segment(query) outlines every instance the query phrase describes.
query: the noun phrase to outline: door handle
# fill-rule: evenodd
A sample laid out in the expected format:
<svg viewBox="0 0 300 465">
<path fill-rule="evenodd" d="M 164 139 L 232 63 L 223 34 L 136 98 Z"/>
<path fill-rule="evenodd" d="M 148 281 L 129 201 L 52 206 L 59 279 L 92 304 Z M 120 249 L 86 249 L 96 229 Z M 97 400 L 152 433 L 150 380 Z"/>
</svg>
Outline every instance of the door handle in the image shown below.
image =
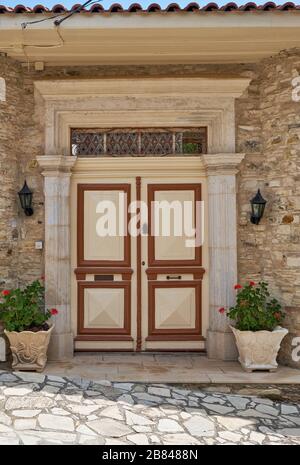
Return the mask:
<svg viewBox="0 0 300 465">
<path fill-rule="evenodd" d="M 181 275 L 177 276 L 169 276 L 169 275 L 165 278 L 168 280 L 175 279 L 173 280 L 178 280 L 182 279 L 182 276 Z"/>
</svg>

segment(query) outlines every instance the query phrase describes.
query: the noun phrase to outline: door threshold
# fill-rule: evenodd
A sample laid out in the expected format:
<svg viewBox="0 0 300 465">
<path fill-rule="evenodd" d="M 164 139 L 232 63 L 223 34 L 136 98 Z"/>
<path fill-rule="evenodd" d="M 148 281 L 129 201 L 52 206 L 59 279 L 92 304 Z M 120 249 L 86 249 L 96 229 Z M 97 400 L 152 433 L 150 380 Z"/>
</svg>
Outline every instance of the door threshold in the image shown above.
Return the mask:
<svg viewBox="0 0 300 465">
<path fill-rule="evenodd" d="M 149 349 L 146 351 L 139 351 L 139 352 L 125 349 L 119 350 L 121 349 L 108 349 L 106 350 L 102 349 L 96 350 L 82 349 L 80 350 L 75 350 L 74 353 L 75 356 L 80 354 L 85 355 L 93 355 L 98 356 L 102 353 L 106 355 L 112 354 L 115 355 L 119 354 L 121 355 L 125 354 L 134 356 L 145 355 L 175 355 L 173 356 L 186 354 L 187 355 L 192 355 L 194 354 L 206 356 L 207 353 L 205 349 L 194 350 L 190 351 L 186 349 L 179 350 L 173 351 L 166 349 L 158 350 L 154 350 Z"/>
</svg>

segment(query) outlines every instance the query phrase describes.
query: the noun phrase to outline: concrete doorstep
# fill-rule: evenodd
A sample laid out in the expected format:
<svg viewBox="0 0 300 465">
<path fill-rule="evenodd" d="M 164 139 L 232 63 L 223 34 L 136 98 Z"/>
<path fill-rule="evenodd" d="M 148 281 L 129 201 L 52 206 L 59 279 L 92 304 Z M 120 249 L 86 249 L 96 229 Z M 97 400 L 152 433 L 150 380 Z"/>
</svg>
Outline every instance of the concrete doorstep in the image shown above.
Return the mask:
<svg viewBox="0 0 300 465">
<path fill-rule="evenodd" d="M 172 354 L 153 353 L 149 354 L 139 354 L 117 353 L 93 353 L 77 354 L 71 359 L 61 362 L 49 361 L 44 373 L 65 376 L 78 376 L 96 381 L 106 379 L 111 381 L 169 383 L 188 383 L 223 384 L 300 384 L 300 370 L 283 366 L 279 366 L 277 371 L 273 373 L 262 371 L 248 373 L 244 371 L 238 362 L 233 361 L 227 362 L 208 359 L 205 355 L 176 353 Z"/>
</svg>

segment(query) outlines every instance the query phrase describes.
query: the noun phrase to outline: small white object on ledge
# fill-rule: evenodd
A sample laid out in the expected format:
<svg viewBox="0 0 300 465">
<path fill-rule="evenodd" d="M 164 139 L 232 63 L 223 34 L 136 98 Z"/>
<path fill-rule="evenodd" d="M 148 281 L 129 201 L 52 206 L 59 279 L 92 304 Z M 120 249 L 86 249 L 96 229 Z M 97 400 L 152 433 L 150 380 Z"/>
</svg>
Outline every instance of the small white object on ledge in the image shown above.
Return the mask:
<svg viewBox="0 0 300 465">
<path fill-rule="evenodd" d="M 6 343 L 4 337 L 3 338 L 0 334 L 0 362 L 5 362 L 6 360 Z"/>
<path fill-rule="evenodd" d="M 2 77 L 0 77 L 0 102 L 5 102 L 6 100 L 6 83 L 4 78 Z"/>
</svg>

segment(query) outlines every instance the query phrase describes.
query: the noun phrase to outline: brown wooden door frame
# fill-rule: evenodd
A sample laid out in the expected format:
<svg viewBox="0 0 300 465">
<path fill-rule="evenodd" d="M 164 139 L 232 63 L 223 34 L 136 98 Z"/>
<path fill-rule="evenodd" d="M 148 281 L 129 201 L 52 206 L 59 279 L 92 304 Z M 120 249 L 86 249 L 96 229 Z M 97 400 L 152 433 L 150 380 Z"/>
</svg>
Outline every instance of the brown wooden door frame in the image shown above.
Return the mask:
<svg viewBox="0 0 300 465">
<path fill-rule="evenodd" d="M 124 237 L 124 256 L 123 260 L 85 260 L 84 255 L 84 193 L 87 191 L 123 191 L 127 196 L 127 226 L 129 221 L 129 207 L 131 195 L 131 184 L 119 183 L 89 183 L 87 184 L 77 184 L 77 191 L 77 267 L 74 271 L 76 275 L 77 283 L 77 294 L 78 304 L 77 314 L 78 316 L 77 329 L 78 334 L 76 338 L 77 341 L 132 341 L 131 328 L 131 280 L 133 271 L 131 268 L 131 238 L 127 233 Z M 105 289 L 124 289 L 124 328 L 85 328 L 84 323 L 84 290 L 88 288 Z M 104 281 L 100 278 L 104 275 L 113 276 L 121 273 L 122 281 Z M 87 273 L 98 276 L 101 280 L 90 281 L 85 281 Z"/>
<path fill-rule="evenodd" d="M 150 233 L 147 240 L 148 254 L 148 267 L 145 271 L 148 282 L 148 335 L 145 341 L 200 341 L 204 340 L 202 333 L 202 279 L 205 271 L 202 265 L 202 251 L 201 247 L 197 247 L 195 251 L 195 258 L 192 260 L 159 260 L 155 258 L 155 237 L 151 235 L 153 219 L 153 214 L 152 203 L 155 199 L 155 191 L 194 191 L 195 213 L 195 223 L 196 221 L 196 215 L 197 201 L 201 201 L 201 183 L 189 183 L 185 182 L 176 184 L 172 183 L 148 183 L 147 188 L 148 216 L 148 230 Z M 170 293 L 175 288 L 195 288 L 195 327 L 188 329 L 157 329 L 155 323 L 155 290 L 161 288 L 170 289 Z M 188 275 L 192 274 L 193 278 L 188 280 L 165 281 L 157 279 L 158 274 L 169 275 Z"/>
<path fill-rule="evenodd" d="M 84 192 L 95 190 L 121 190 L 127 194 L 127 208 L 130 202 L 131 184 L 92 183 L 94 184 L 78 184 L 77 191 L 78 195 L 77 228 L 77 266 L 75 270 L 78 288 L 78 335 L 75 340 L 90 341 L 96 340 L 119 341 L 132 341 L 131 328 L 131 293 L 132 289 L 131 282 L 132 271 L 131 267 L 131 237 L 128 233 L 124 238 L 124 260 L 120 261 L 94 260 L 84 260 Z M 201 265 L 201 248 L 196 249 L 195 260 L 181 260 L 171 261 L 155 260 L 155 238 L 150 234 L 146 242 L 148 249 L 148 267 L 145 271 L 145 275 L 148 282 L 148 309 L 143 310 L 148 312 L 148 336 L 145 340 L 168 341 L 192 341 L 205 339 L 201 336 L 201 307 L 202 293 L 201 288 L 204 271 Z M 196 320 L 194 329 L 160 330 L 155 330 L 155 288 L 166 288 L 183 287 L 194 287 L 196 291 Z M 103 328 L 98 330 L 84 327 L 84 288 L 124 288 L 124 328 L 114 329 Z M 140 351 L 142 346 L 142 320 L 143 316 L 142 301 L 142 249 L 141 236 L 137 235 L 136 269 L 137 277 L 137 318 L 136 351 Z M 190 183 L 170 184 L 164 184 L 148 183 L 147 190 L 148 207 L 154 199 L 155 190 L 194 190 L 195 194 L 194 201 L 201 200 L 201 184 Z M 176 282 L 162 281 L 157 281 L 157 274 L 170 274 L 179 272 L 185 274 L 193 274 L 193 280 Z M 87 274 L 101 275 L 106 274 L 122 274 L 122 281 L 103 282 L 99 281 L 84 281 Z M 136 181 L 136 200 L 141 202 L 141 177 L 137 176 Z M 148 231 L 151 232 L 152 211 L 148 208 Z M 129 213 L 127 209 L 127 225 L 130 219 Z"/>
</svg>

